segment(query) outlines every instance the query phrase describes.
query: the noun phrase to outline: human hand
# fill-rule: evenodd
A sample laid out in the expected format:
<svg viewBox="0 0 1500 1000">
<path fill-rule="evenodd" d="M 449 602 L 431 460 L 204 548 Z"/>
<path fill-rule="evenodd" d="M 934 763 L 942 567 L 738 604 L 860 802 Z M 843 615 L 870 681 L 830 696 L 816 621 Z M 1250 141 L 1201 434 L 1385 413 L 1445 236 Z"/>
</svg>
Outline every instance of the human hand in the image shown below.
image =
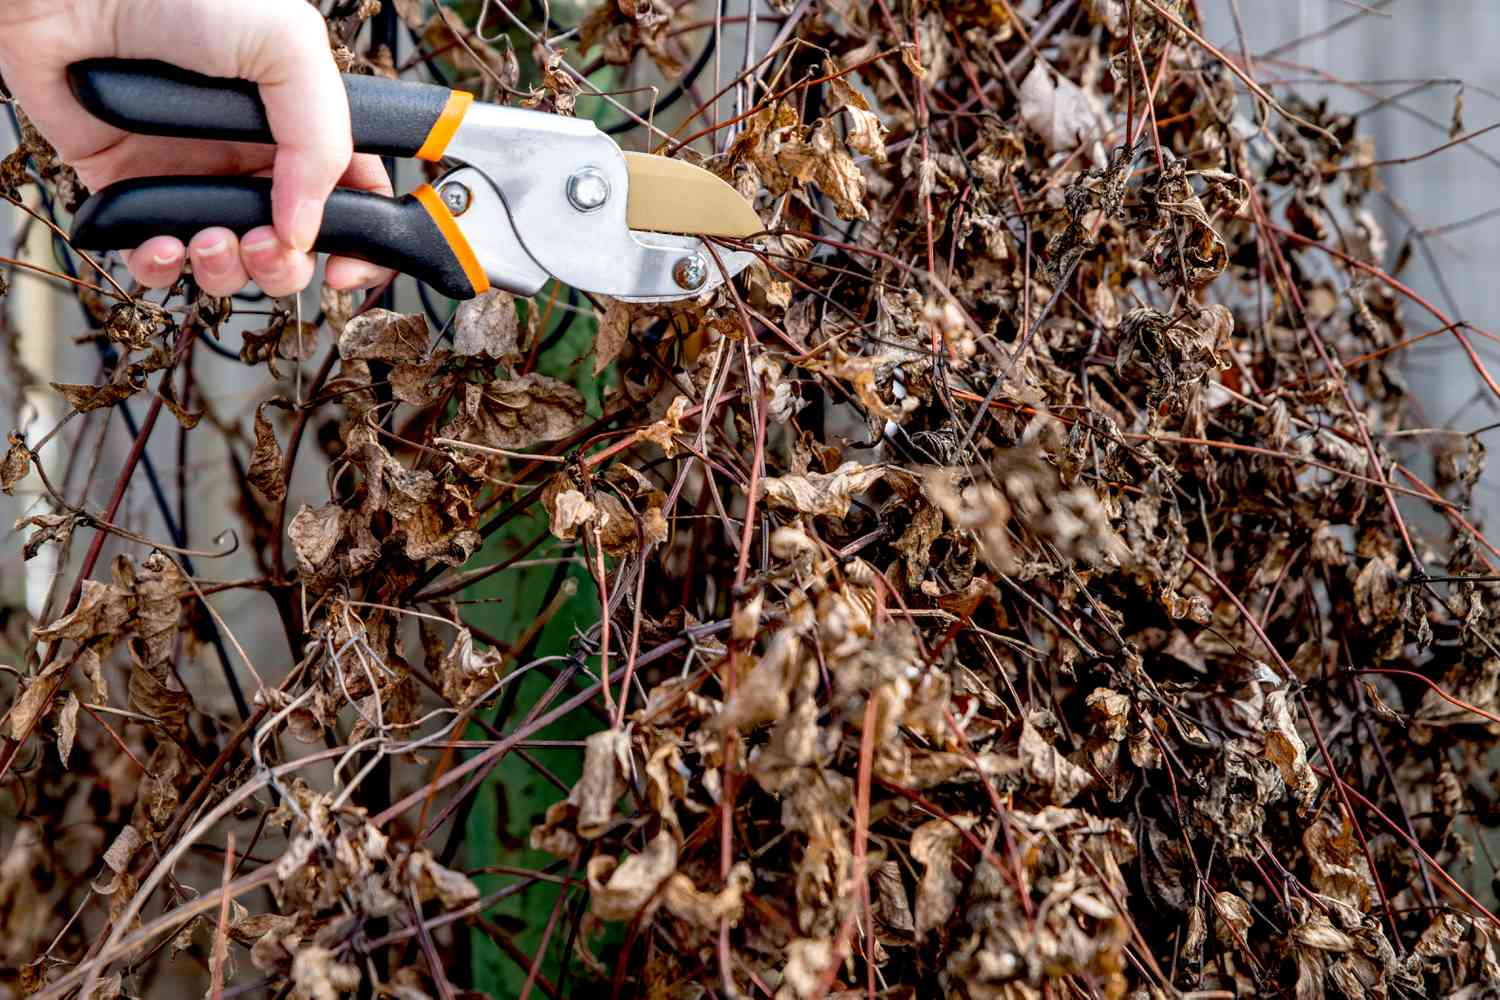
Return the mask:
<svg viewBox="0 0 1500 1000">
<path fill-rule="evenodd" d="M 138 282 L 151 289 L 171 286 L 190 260 L 197 284 L 210 295 L 230 295 L 252 280 L 268 295 L 283 296 L 304 289 L 315 272 L 311 248 L 320 227 L 324 202 L 335 185 L 391 195 L 390 182 L 378 157 L 353 154 L 349 112 L 344 88 L 327 45 L 325 26 L 315 7 L 301 0 L 0 0 L 0 74 L 25 112 L 92 191 L 126 178 L 160 175 L 272 174 L 273 225 L 249 230 L 242 238 L 220 226 L 199 231 L 187 246 L 173 237 L 154 237 L 127 254 L 127 265 Z M 248 79 L 258 84 L 276 147 L 127 134 L 94 118 L 75 101 L 66 79 L 67 66 L 84 59 L 109 56 L 159 60 L 212 76 Z M 328 285 L 345 290 L 380 283 L 391 272 L 359 260 L 330 257 L 324 274 Z"/>
</svg>

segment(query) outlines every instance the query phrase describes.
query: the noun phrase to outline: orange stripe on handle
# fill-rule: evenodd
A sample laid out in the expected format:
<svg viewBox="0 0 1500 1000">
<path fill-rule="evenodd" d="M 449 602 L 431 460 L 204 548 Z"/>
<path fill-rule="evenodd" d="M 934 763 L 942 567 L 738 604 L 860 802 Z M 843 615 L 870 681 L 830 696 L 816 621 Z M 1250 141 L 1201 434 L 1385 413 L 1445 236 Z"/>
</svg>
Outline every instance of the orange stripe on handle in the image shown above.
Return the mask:
<svg viewBox="0 0 1500 1000">
<path fill-rule="evenodd" d="M 435 162 L 441 159 L 474 99 L 472 94 L 464 91 L 451 90 L 445 107 L 432 127 L 423 144 L 414 156 L 419 159 Z"/>
<path fill-rule="evenodd" d="M 426 210 L 438 227 L 465 273 L 477 296 L 490 289 L 490 282 L 478 259 L 450 211 L 435 190 L 429 185 L 424 184 L 411 193 Z"/>
</svg>

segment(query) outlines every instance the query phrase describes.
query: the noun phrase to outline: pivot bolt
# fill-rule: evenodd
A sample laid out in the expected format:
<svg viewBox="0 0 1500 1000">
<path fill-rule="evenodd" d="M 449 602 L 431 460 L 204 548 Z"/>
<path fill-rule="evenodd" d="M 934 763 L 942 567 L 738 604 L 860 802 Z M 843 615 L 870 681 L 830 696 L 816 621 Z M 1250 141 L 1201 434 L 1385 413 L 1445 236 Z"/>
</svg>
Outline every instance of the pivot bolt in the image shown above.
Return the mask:
<svg viewBox="0 0 1500 1000">
<path fill-rule="evenodd" d="M 445 205 L 454 216 L 462 215 L 471 205 L 472 195 L 468 187 L 456 181 L 452 181 L 442 185 L 438 192 Z"/>
<path fill-rule="evenodd" d="M 590 212 L 598 209 L 606 203 L 610 194 L 610 184 L 601 172 L 590 166 L 577 171 L 569 177 L 567 184 L 567 194 L 570 202 L 579 212 Z"/>
<path fill-rule="evenodd" d="M 709 273 L 707 263 L 701 255 L 695 253 L 680 258 L 673 266 L 672 275 L 678 286 L 685 290 L 692 291 L 699 289 L 706 283 Z"/>
</svg>

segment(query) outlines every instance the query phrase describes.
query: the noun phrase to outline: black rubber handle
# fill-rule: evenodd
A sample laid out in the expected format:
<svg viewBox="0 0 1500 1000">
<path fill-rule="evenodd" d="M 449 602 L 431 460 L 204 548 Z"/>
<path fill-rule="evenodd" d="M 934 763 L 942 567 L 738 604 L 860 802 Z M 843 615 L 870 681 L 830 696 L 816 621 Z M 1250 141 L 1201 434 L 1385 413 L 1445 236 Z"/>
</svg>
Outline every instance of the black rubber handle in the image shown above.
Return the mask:
<svg viewBox="0 0 1500 1000">
<path fill-rule="evenodd" d="M 157 235 L 170 235 L 186 242 L 205 227 L 224 226 L 239 234 L 272 222 L 271 183 L 268 178 L 164 177 L 121 181 L 89 197 L 73 219 L 72 241 L 78 248 L 101 251 L 134 247 Z M 411 194 L 397 198 L 337 188 L 327 202 L 314 250 L 356 258 L 412 275 L 450 298 L 466 299 L 476 296 L 474 285 L 428 210 Z"/>
<path fill-rule="evenodd" d="M 205 76 L 157 61 L 104 58 L 74 63 L 67 72 L 76 99 L 94 116 L 121 129 L 138 134 L 250 142 L 268 144 L 274 142 L 257 86 L 249 81 Z M 358 151 L 387 156 L 410 157 L 417 155 L 447 108 L 452 91 L 441 86 L 346 74 L 343 78 L 349 99 L 354 147 Z"/>
</svg>

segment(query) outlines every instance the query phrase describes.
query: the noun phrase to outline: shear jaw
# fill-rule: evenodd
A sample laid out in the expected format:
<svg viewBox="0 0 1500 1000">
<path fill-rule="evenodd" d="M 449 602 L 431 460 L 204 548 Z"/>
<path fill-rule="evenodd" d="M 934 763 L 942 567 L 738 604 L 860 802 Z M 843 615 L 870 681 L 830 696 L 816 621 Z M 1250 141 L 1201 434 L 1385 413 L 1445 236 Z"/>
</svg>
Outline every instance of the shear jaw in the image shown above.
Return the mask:
<svg viewBox="0 0 1500 1000">
<path fill-rule="evenodd" d="M 446 175 L 437 187 L 493 283 L 521 295 L 535 294 L 550 276 L 579 289 L 634 302 L 675 301 L 707 293 L 744 269 L 755 258 L 750 253 L 717 249 L 717 256 L 700 238 L 630 230 L 626 217 L 629 178 L 625 158 L 615 143 L 588 121 L 508 107 L 477 104 L 470 109 L 445 154 L 468 165 Z"/>
</svg>

